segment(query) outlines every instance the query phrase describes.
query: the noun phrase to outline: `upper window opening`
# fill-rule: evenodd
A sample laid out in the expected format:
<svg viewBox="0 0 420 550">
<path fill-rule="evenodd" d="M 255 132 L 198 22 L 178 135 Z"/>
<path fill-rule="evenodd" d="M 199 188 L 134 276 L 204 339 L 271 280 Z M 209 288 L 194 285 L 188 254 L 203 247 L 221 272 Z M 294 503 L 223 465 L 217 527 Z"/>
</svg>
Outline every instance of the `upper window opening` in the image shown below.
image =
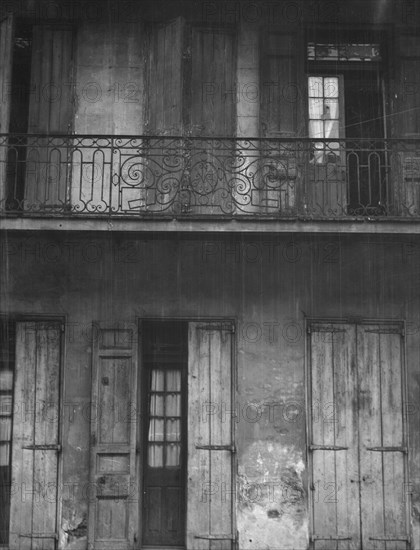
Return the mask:
<svg viewBox="0 0 420 550">
<path fill-rule="evenodd" d="M 322 43 L 308 42 L 307 47 L 307 57 L 308 61 L 345 61 L 368 62 L 377 62 L 381 61 L 381 53 L 379 44 L 349 43 L 344 44 L 330 43 Z"/>
</svg>

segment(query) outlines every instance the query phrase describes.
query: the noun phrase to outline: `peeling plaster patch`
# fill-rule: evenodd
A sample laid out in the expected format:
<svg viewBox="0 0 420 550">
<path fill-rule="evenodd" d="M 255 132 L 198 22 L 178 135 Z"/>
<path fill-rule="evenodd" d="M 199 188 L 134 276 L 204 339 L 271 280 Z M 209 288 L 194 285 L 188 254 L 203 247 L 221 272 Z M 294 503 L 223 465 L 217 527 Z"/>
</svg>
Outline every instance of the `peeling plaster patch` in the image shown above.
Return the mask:
<svg viewBox="0 0 420 550">
<path fill-rule="evenodd" d="M 253 441 L 243 455 L 239 469 L 238 484 L 238 527 L 240 535 L 240 547 L 245 550 L 277 548 L 279 540 L 287 541 L 285 549 L 306 549 L 308 544 L 308 522 L 307 499 L 302 480 L 302 475 L 305 469 L 301 451 L 292 446 L 287 446 L 270 438 L 270 440 Z"/>
<path fill-rule="evenodd" d="M 72 519 L 63 519 L 60 536 L 60 548 L 71 550 L 72 548 L 79 547 L 81 542 L 87 540 L 87 519 L 86 515 L 80 516 L 73 515 Z"/>
</svg>

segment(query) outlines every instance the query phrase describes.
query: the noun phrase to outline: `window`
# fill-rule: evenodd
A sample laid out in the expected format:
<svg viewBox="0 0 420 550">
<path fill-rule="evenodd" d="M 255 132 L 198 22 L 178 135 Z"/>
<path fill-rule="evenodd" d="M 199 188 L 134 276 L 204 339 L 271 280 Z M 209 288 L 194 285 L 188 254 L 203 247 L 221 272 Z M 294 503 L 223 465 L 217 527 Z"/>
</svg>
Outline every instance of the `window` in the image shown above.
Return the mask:
<svg viewBox="0 0 420 550">
<path fill-rule="evenodd" d="M 389 193 L 387 186 L 387 160 L 385 142 L 384 81 L 383 70 L 384 50 L 382 36 L 366 32 L 344 33 L 340 36 L 331 36 L 327 33 L 314 31 L 315 38 L 307 40 L 308 102 L 308 136 L 313 139 L 310 162 L 314 166 L 310 171 L 309 183 L 312 206 L 323 208 L 325 213 L 346 213 L 354 215 L 384 214 Z"/>
</svg>

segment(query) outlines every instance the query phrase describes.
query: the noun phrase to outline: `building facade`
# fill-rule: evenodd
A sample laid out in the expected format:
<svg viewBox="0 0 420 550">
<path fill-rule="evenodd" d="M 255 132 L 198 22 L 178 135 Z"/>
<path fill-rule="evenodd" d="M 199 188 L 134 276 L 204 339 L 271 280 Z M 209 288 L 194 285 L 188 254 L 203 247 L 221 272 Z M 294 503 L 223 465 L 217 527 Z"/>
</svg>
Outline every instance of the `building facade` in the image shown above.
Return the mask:
<svg viewBox="0 0 420 550">
<path fill-rule="evenodd" d="M 391 0 L 303 2 L 194 1 L 80 2 L 23 0 L 3 6 L 0 27 L 0 178 L 2 269 L 1 299 L 0 546 L 9 550 L 288 550 L 420 550 L 420 365 L 420 66 L 419 7 L 416 2 Z"/>
</svg>

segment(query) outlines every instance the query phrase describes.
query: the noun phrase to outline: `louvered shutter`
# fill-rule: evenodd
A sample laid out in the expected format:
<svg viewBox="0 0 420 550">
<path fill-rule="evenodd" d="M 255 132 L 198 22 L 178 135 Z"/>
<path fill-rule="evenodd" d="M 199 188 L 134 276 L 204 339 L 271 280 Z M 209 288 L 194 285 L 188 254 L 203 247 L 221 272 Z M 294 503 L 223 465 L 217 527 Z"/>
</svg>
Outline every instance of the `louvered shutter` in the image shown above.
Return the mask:
<svg viewBox="0 0 420 550">
<path fill-rule="evenodd" d="M 135 335 L 131 328 L 108 328 L 95 323 L 93 330 L 92 396 L 91 411 L 91 470 L 89 521 L 89 542 L 92 548 L 115 550 L 125 550 L 132 548 L 137 536 L 136 529 L 139 490 L 136 475 L 136 417 L 133 412 L 136 410 L 137 366 Z"/>
<path fill-rule="evenodd" d="M 12 488 L 10 523 L 10 550 L 31 550 L 36 547 L 45 550 L 55 550 L 57 538 L 57 508 L 59 500 L 58 487 L 58 454 L 61 450 L 59 437 L 60 391 L 60 362 L 61 332 L 59 324 L 42 322 L 18 322 L 16 334 L 16 372 L 14 394 L 13 438 L 12 451 Z"/>
<path fill-rule="evenodd" d="M 212 548 L 227 550 L 233 548 L 235 539 L 234 514 L 235 499 L 234 490 L 234 444 L 232 420 L 233 396 L 232 376 L 233 342 L 233 332 L 230 324 L 212 323 L 189 323 L 189 334 L 188 410 L 189 414 L 188 443 L 187 523 L 187 550 L 208 550 Z"/>
</svg>

